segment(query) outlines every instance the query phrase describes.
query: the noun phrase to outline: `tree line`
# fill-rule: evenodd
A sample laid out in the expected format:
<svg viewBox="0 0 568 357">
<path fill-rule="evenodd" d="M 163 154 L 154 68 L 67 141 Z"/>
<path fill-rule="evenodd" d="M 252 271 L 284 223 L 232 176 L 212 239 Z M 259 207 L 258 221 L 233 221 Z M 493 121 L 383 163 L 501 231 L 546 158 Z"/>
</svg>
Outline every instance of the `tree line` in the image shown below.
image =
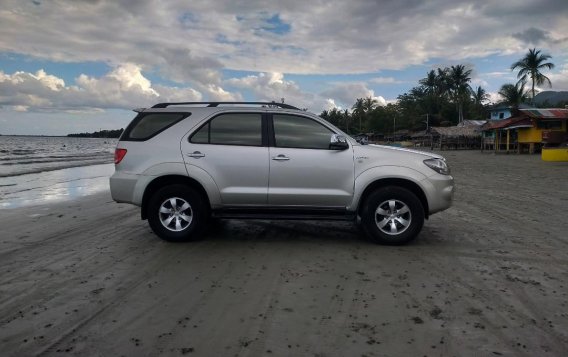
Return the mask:
<svg viewBox="0 0 568 357">
<path fill-rule="evenodd" d="M 373 97 L 358 98 L 350 110 L 334 108 L 322 112 L 320 116 L 341 129 L 351 134 L 372 132 L 390 135 L 396 130 L 422 131 L 429 126 L 449 126 L 456 125 L 466 119 L 473 120 L 486 120 L 489 96 L 486 90 L 480 86 L 473 88 L 471 84 L 472 70 L 463 64 L 458 65 L 430 70 L 425 77 L 419 80 L 417 86 L 398 96 L 396 102 L 381 107 Z M 554 69 L 554 64 L 547 61 L 552 57 L 535 49 L 529 49 L 528 53 L 521 59 L 511 65 L 511 71 L 518 70 L 518 81 L 516 84 L 504 83 L 498 92 L 502 100 L 499 104 L 503 104 L 512 107 L 514 112 L 523 103 L 530 103 L 534 105 L 535 85 L 551 84 L 550 79 L 541 72 L 546 69 Z M 531 89 L 524 88 L 530 79 Z"/>
<path fill-rule="evenodd" d="M 122 127 L 121 129 L 111 130 L 102 130 L 90 133 L 84 133 L 68 134 L 67 137 L 76 137 L 97 138 L 119 138 L 123 131 Z"/>
</svg>

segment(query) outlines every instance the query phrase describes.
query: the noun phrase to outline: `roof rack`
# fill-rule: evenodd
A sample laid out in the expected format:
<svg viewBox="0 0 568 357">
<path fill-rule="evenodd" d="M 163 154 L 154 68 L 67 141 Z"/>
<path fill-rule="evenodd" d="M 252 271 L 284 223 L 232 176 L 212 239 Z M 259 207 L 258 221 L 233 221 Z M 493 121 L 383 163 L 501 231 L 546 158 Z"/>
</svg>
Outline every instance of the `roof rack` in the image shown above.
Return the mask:
<svg viewBox="0 0 568 357">
<path fill-rule="evenodd" d="M 166 108 L 170 106 L 185 105 L 205 105 L 208 107 L 216 107 L 220 105 L 233 105 L 237 104 L 248 105 L 255 105 L 274 106 L 286 109 L 300 110 L 300 109 L 291 105 L 286 104 L 282 103 L 278 103 L 273 101 L 274 102 L 175 102 L 167 103 L 169 102 L 155 104 L 152 108 Z"/>
</svg>

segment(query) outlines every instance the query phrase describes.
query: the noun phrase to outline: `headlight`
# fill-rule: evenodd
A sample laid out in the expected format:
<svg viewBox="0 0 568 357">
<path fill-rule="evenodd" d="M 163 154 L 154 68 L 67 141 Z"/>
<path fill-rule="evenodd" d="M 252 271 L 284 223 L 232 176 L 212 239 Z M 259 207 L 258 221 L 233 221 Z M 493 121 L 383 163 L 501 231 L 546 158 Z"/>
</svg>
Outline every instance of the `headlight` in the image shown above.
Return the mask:
<svg viewBox="0 0 568 357">
<path fill-rule="evenodd" d="M 446 160 L 435 158 L 430 159 L 424 160 L 424 164 L 440 174 L 446 175 L 450 175 L 450 170 L 448 166 L 445 161 Z"/>
</svg>

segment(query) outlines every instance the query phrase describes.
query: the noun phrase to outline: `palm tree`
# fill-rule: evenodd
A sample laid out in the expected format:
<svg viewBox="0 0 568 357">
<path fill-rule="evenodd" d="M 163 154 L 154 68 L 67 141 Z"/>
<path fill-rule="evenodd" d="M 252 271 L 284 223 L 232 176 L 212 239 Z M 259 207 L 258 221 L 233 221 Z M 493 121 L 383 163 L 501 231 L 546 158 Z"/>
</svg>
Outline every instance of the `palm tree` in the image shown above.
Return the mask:
<svg viewBox="0 0 568 357">
<path fill-rule="evenodd" d="M 438 96 L 438 86 L 439 80 L 436 74 L 435 70 L 432 70 L 427 73 L 427 76 L 419 81 L 427 98 L 425 97 L 427 110 L 427 114 L 431 114 L 432 111 L 435 111 L 438 106 L 439 99 Z"/>
<path fill-rule="evenodd" d="M 352 115 L 353 113 L 353 118 L 359 118 L 359 130 L 361 133 L 362 125 L 362 117 L 364 116 L 365 112 L 365 108 L 364 99 L 362 98 L 358 98 L 355 103 L 352 107 L 353 110 Z"/>
<path fill-rule="evenodd" d="M 419 81 L 420 84 L 425 87 L 425 90 L 428 95 L 435 96 L 436 94 L 436 90 L 438 83 L 438 79 L 435 71 L 433 70 L 432 70 L 428 72 L 426 77 L 420 80 Z"/>
<path fill-rule="evenodd" d="M 534 105 L 535 89 L 535 85 L 541 85 L 547 82 L 551 87 L 551 80 L 543 74 L 542 75 L 541 70 L 546 69 L 554 69 L 554 64 L 546 61 L 552 57 L 547 54 L 541 54 L 541 51 L 534 48 L 529 50 L 528 53 L 520 60 L 511 65 L 511 70 L 520 69 L 517 77 L 520 81 L 518 83 L 527 81 L 529 76 L 532 81 L 532 87 L 531 91 L 532 95 L 532 102 Z"/>
<path fill-rule="evenodd" d="M 372 110 L 378 105 L 378 101 L 370 96 L 365 98 L 357 98 L 356 103 L 352 106 L 353 112 L 353 117 L 359 119 L 359 132 L 362 132 L 362 122 L 363 118 L 366 118 L 367 114 Z"/>
<path fill-rule="evenodd" d="M 377 99 L 373 98 L 370 96 L 368 97 L 367 97 L 363 100 L 363 104 L 365 113 L 367 113 L 377 107 L 378 103 Z"/>
<path fill-rule="evenodd" d="M 504 100 L 504 102 L 512 107 L 512 112 L 516 115 L 520 106 L 520 104 L 526 102 L 527 98 L 527 91 L 525 91 L 525 82 L 517 82 L 515 85 L 511 84 L 504 84 L 500 89 L 498 93 Z"/>
<path fill-rule="evenodd" d="M 472 87 L 470 90 L 470 95 L 474 105 L 474 107 L 480 119 L 483 119 L 484 106 L 484 102 L 488 100 L 489 100 L 489 96 L 486 91 L 485 89 L 480 86 L 479 86 L 474 90 Z"/>
<path fill-rule="evenodd" d="M 349 122 L 350 122 L 352 118 L 348 111 L 348 109 L 345 109 L 343 113 L 343 115 L 345 122 L 346 129 L 345 132 L 348 133 L 349 133 Z"/>
<path fill-rule="evenodd" d="M 480 86 L 478 86 L 475 90 L 473 89 L 470 90 L 470 93 L 473 100 L 474 104 L 479 105 L 483 105 L 483 102 L 487 101 L 489 99 L 489 95 L 487 93 L 485 89 Z"/>
<path fill-rule="evenodd" d="M 463 102 L 468 94 L 470 88 L 469 83 L 471 80 L 470 76 L 473 70 L 467 68 L 463 65 L 457 65 L 455 66 L 451 66 L 448 76 L 449 81 L 449 85 L 452 95 L 453 99 L 456 104 L 458 111 L 459 123 L 463 122 L 464 118 L 463 113 Z"/>
</svg>

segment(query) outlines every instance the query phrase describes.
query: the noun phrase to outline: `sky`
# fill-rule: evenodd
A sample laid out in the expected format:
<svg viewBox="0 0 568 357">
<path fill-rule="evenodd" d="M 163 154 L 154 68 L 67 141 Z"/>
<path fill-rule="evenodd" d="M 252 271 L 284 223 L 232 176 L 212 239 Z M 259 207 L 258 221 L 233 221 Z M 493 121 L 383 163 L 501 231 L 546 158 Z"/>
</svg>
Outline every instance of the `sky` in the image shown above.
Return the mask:
<svg viewBox="0 0 568 357">
<path fill-rule="evenodd" d="M 350 108 L 357 98 L 373 96 L 382 105 L 396 101 L 397 96 L 415 86 L 433 68 L 462 64 L 472 69 L 472 87 L 481 86 L 489 92 L 494 103 L 499 100 L 497 93 L 502 84 L 516 82 L 516 73 L 510 70 L 511 64 L 523 57 L 530 47 L 551 55 L 556 68 L 545 72 L 552 82 L 552 90 L 568 90 L 568 0 L 498 0 L 494 1 L 424 0 L 281 0 L 154 1 L 150 0 L 2 0 L 0 7 L 0 134 L 62 135 L 125 127 L 134 116 L 132 109 L 170 101 L 282 101 L 317 113 L 333 107 Z"/>
</svg>

